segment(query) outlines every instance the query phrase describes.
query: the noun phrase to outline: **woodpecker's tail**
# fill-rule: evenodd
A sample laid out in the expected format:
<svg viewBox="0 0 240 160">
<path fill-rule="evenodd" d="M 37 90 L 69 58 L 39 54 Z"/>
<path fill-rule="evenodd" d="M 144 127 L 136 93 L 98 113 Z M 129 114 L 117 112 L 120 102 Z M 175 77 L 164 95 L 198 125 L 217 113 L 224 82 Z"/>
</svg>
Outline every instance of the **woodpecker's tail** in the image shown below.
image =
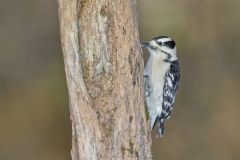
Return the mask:
<svg viewBox="0 0 240 160">
<path fill-rule="evenodd" d="M 160 135 L 160 138 L 162 138 L 164 133 L 164 119 L 160 119 L 158 123 L 158 131 L 157 132 L 159 137 Z"/>
<path fill-rule="evenodd" d="M 164 121 L 165 119 L 161 116 L 157 116 L 157 117 L 154 124 L 152 128 L 154 128 L 157 123 L 157 138 L 159 136 L 161 139 L 163 137 L 164 131 Z"/>
</svg>

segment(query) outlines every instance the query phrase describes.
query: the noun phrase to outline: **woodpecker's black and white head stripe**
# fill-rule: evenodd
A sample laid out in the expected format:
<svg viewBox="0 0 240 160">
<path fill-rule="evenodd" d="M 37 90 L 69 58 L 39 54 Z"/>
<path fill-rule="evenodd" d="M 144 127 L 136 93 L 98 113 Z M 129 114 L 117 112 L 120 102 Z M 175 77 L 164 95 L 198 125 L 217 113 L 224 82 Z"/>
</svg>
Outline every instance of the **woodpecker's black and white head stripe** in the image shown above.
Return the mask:
<svg viewBox="0 0 240 160">
<path fill-rule="evenodd" d="M 166 62 L 173 61 L 177 60 L 176 49 L 176 45 L 175 41 L 170 38 L 166 36 L 157 36 L 159 37 L 155 37 L 154 39 L 147 43 L 144 43 L 143 46 L 144 46 L 148 49 L 150 53 L 162 53 L 166 55 L 166 58 L 164 59 Z"/>
<path fill-rule="evenodd" d="M 171 49 L 174 49 L 176 45 L 175 41 L 174 41 L 170 38 L 166 36 L 160 36 L 153 39 L 154 40 L 161 46 L 165 46 Z"/>
</svg>

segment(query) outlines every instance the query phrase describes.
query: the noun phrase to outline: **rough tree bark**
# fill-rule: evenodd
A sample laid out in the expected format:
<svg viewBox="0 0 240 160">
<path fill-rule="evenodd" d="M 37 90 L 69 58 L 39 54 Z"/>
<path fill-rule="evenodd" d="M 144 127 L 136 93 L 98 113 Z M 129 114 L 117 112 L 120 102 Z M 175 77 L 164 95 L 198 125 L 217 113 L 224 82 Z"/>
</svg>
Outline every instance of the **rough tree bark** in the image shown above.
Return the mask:
<svg viewBox="0 0 240 160">
<path fill-rule="evenodd" d="M 71 155 L 73 160 L 111 160 L 133 159 L 147 160 L 151 159 L 151 139 L 146 120 L 146 115 L 144 105 L 143 82 L 143 64 L 138 33 L 136 5 L 136 0 L 58 0 L 59 6 L 60 29 L 62 46 L 70 100 L 70 111 L 72 123 L 72 150 Z"/>
</svg>

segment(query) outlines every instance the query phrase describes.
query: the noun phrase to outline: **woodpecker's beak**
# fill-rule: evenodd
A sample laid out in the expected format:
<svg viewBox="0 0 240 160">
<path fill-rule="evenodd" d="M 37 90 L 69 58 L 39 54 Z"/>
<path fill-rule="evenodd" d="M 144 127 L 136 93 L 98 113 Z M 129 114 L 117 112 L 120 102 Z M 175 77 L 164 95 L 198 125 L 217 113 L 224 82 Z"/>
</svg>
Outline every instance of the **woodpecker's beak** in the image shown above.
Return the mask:
<svg viewBox="0 0 240 160">
<path fill-rule="evenodd" d="M 142 43 L 141 46 L 147 48 L 145 49 L 150 49 L 154 50 L 158 48 L 155 46 L 154 47 L 153 41 L 151 41 L 147 43 Z"/>
<path fill-rule="evenodd" d="M 144 47 L 149 47 L 149 43 L 141 43 L 141 46 Z"/>
</svg>

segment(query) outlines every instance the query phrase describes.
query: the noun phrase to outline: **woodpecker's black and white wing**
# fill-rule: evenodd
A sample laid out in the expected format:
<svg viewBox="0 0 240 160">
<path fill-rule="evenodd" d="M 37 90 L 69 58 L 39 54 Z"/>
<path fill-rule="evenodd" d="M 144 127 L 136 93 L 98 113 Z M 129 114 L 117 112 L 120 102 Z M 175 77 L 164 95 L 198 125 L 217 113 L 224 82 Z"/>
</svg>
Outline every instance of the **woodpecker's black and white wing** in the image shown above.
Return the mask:
<svg viewBox="0 0 240 160">
<path fill-rule="evenodd" d="M 170 68 L 168 72 L 166 72 L 164 79 L 163 95 L 162 110 L 161 114 L 157 117 L 157 122 L 156 122 L 158 126 L 158 133 L 161 137 L 163 136 L 164 128 L 164 124 L 165 120 L 169 118 L 172 110 L 173 109 L 173 105 L 175 101 L 175 98 L 177 90 L 180 80 L 180 73 L 179 62 L 177 61 L 173 61 L 175 62 L 171 62 Z"/>
</svg>

